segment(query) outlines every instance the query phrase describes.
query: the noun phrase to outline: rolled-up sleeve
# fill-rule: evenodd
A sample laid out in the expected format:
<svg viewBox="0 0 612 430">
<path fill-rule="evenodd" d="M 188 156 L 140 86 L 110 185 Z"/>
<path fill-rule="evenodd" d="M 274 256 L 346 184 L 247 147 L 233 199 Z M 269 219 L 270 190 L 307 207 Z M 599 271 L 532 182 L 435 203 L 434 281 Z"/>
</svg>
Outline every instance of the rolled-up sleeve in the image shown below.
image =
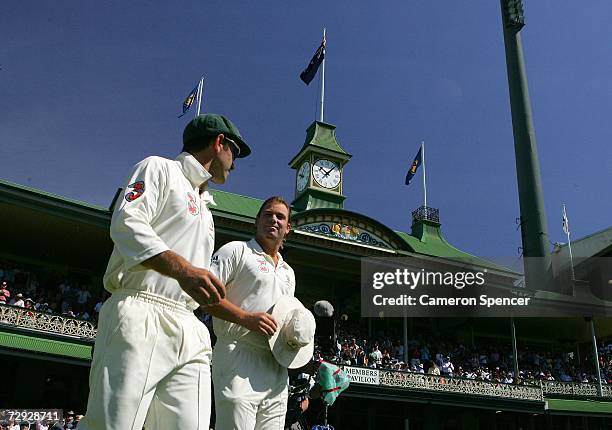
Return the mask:
<svg viewBox="0 0 612 430">
<path fill-rule="evenodd" d="M 110 230 L 110 234 L 118 252 L 124 260 L 124 269 L 134 271 L 147 269 L 139 264 L 152 257 L 170 249 L 154 230 L 152 223 L 161 211 L 168 181 L 168 172 L 167 167 L 159 157 L 149 157 L 136 165 L 132 171 L 126 184 L 123 197 L 113 213 Z"/>
</svg>

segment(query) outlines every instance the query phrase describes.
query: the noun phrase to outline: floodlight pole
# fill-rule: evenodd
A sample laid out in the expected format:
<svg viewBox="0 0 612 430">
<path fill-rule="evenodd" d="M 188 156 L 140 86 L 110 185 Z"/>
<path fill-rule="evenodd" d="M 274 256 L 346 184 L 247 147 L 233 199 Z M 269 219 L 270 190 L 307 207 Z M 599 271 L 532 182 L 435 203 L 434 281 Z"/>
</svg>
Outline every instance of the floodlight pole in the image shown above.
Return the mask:
<svg viewBox="0 0 612 430">
<path fill-rule="evenodd" d="M 595 333 L 593 318 L 591 317 L 588 319 L 590 323 L 590 328 L 591 332 L 593 349 L 594 353 L 595 367 L 598 386 L 597 384 L 597 395 L 602 398 L 603 394 L 601 376 L 597 346 L 597 341 Z"/>
<path fill-rule="evenodd" d="M 532 289 L 545 289 L 549 279 L 550 262 L 549 241 L 543 196 L 539 163 L 524 61 L 520 33 L 524 25 L 523 5 L 521 0 L 501 0 L 501 6 L 507 70 L 514 141 L 520 209 L 520 222 L 522 241 L 526 287 Z"/>
</svg>

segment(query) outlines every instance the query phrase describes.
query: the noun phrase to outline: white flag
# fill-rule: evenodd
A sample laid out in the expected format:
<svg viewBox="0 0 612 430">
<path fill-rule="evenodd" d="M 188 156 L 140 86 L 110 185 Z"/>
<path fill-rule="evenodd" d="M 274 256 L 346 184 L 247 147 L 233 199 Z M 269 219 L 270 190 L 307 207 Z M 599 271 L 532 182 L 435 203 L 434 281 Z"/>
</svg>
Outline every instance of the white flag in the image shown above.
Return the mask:
<svg viewBox="0 0 612 430">
<path fill-rule="evenodd" d="M 569 235 L 569 222 L 567 216 L 565 205 L 563 205 L 562 216 L 562 220 L 563 230 L 566 235 Z"/>
</svg>

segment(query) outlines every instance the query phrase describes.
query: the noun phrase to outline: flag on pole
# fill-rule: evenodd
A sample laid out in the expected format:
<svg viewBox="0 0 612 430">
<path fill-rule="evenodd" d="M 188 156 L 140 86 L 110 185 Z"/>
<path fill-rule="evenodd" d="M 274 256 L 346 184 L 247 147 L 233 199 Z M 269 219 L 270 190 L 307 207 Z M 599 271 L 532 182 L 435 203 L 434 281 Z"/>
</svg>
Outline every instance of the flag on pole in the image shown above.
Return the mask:
<svg viewBox="0 0 612 430">
<path fill-rule="evenodd" d="M 566 235 L 569 235 L 570 232 L 569 227 L 569 223 L 566 211 L 565 205 L 563 205 L 562 214 L 562 222 L 563 230 Z"/>
<path fill-rule="evenodd" d="M 188 111 L 195 101 L 198 95 L 198 92 L 200 84 L 199 82 L 198 84 L 188 95 L 184 100 L 182 108 L 182 113 L 178 118 L 182 117 Z"/>
<path fill-rule="evenodd" d="M 325 38 L 324 38 L 312 58 L 310 62 L 304 71 L 300 74 L 300 78 L 307 86 L 312 81 L 325 57 L 325 48 L 326 42 Z"/>
<path fill-rule="evenodd" d="M 406 176 L 405 184 L 408 185 L 417 172 L 418 168 L 422 163 L 422 147 L 421 147 L 418 152 L 412 163 L 411 167 L 410 167 Z"/>
</svg>

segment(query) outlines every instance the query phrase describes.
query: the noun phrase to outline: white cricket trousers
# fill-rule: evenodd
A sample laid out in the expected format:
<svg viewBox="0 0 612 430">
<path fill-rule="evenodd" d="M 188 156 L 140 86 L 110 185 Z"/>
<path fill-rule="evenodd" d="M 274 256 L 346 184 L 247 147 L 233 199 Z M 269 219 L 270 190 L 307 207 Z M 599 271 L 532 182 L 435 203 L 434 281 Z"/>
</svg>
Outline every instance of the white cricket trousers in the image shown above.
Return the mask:
<svg viewBox="0 0 612 430">
<path fill-rule="evenodd" d="M 101 310 L 89 380 L 90 390 L 86 415 L 79 424 L 79 430 L 141 430 L 144 424 L 147 430 L 209 430 L 211 403 L 210 363 L 211 345 L 208 329 L 182 304 L 153 293 L 122 290 L 114 293 L 104 304 Z"/>
<path fill-rule="evenodd" d="M 288 378 L 287 369 L 280 366 L 269 349 L 263 349 L 244 343 L 220 338 L 216 343 L 213 353 L 212 371 L 214 384 L 216 421 L 214 430 L 283 430 L 287 407 L 288 387 Z"/>
</svg>

